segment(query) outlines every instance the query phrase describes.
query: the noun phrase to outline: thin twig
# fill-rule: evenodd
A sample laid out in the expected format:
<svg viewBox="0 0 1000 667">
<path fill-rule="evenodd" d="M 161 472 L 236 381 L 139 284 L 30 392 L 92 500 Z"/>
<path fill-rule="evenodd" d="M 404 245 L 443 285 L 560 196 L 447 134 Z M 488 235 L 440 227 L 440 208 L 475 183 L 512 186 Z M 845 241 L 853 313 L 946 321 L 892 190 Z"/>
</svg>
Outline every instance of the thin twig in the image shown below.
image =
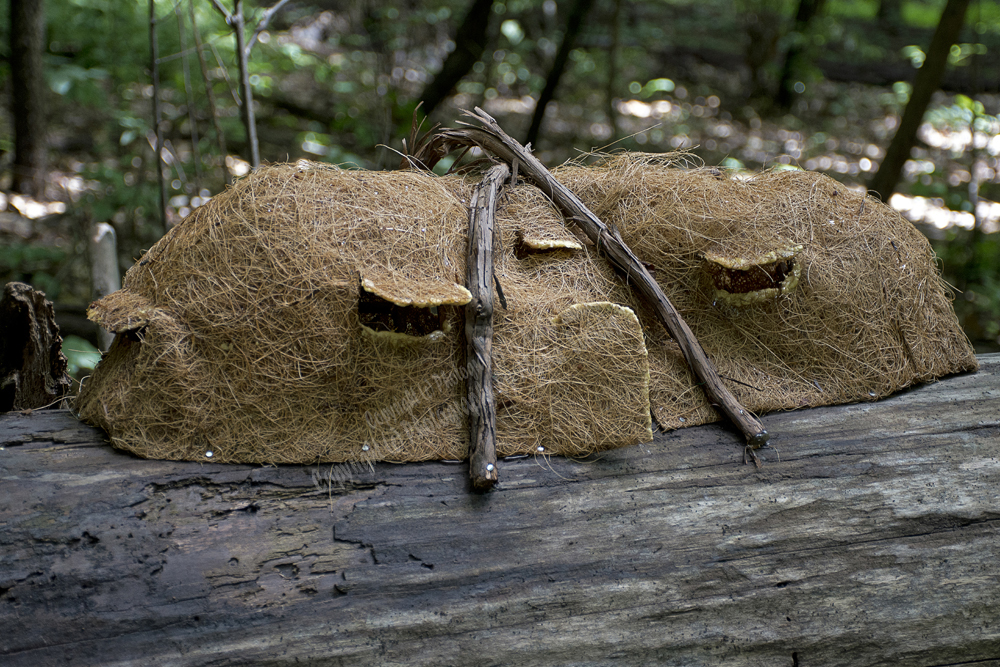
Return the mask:
<svg viewBox="0 0 1000 667">
<path fill-rule="evenodd" d="M 255 169 L 260 165 L 259 150 L 253 106 L 252 91 L 250 85 L 248 67 L 249 48 L 246 43 L 245 27 L 243 9 L 243 0 L 234 0 L 234 7 L 235 11 L 231 13 L 222 6 L 220 0 L 212 0 L 212 4 L 224 17 L 233 30 L 236 38 L 236 51 L 237 61 L 240 77 L 239 85 L 240 93 L 238 99 L 242 111 L 241 116 L 247 136 L 251 167 Z M 259 35 L 255 34 L 254 39 Z"/>
<path fill-rule="evenodd" d="M 240 79 L 240 89 L 242 105 L 242 117 L 247 136 L 251 168 L 256 169 L 260 165 L 259 148 L 253 104 L 253 95 L 249 80 L 248 53 L 245 43 L 245 28 L 243 10 L 243 0 L 235 0 L 235 12 L 232 16 L 231 24 L 236 35 L 238 64 Z"/>
<path fill-rule="evenodd" d="M 195 171 L 195 185 L 199 193 L 202 185 L 201 166 L 200 143 L 191 83 L 190 68 L 186 55 L 182 60 L 182 67 L 185 96 L 187 106 Z M 182 52 L 185 52 L 185 27 L 179 4 L 174 8 L 178 26 L 179 43 Z"/>
<path fill-rule="evenodd" d="M 162 130 L 159 88 L 158 47 L 156 28 L 157 22 L 155 11 L 155 0 L 150 0 L 149 7 L 149 26 L 151 65 L 153 120 L 156 137 L 156 157 L 155 162 L 157 171 L 160 197 L 160 214 L 161 230 L 164 235 L 167 230 L 167 197 L 163 158 L 163 134 Z"/>
<path fill-rule="evenodd" d="M 213 5 L 217 11 L 219 11 L 225 19 L 230 25 L 233 17 L 231 13 L 223 6 L 219 0 L 211 0 Z"/>
<path fill-rule="evenodd" d="M 274 15 L 289 1 L 287 0 L 281 0 L 265 11 L 258 22 L 251 37 L 246 46 L 248 57 L 260 34 L 266 29 Z"/>
<path fill-rule="evenodd" d="M 229 75 L 229 72 L 227 67 L 223 61 L 219 52 L 214 43 L 210 42 L 209 46 L 212 51 L 220 70 L 234 100 L 234 102 L 237 106 L 241 106 L 241 100 L 238 89 L 233 83 Z"/>
<path fill-rule="evenodd" d="M 189 5 L 189 10 L 192 29 L 196 47 L 196 51 L 205 86 L 207 100 L 213 126 L 216 136 L 227 184 L 232 180 L 229 170 L 225 168 L 225 160 L 227 153 L 225 137 L 219 121 L 213 88 L 203 51 L 201 39 L 196 20 L 193 1 Z"/>
<path fill-rule="evenodd" d="M 166 139 L 163 142 L 163 147 L 164 163 L 173 167 L 180 182 L 186 186 L 188 181 L 182 163 L 179 152 L 175 150 L 171 141 Z"/>
</svg>

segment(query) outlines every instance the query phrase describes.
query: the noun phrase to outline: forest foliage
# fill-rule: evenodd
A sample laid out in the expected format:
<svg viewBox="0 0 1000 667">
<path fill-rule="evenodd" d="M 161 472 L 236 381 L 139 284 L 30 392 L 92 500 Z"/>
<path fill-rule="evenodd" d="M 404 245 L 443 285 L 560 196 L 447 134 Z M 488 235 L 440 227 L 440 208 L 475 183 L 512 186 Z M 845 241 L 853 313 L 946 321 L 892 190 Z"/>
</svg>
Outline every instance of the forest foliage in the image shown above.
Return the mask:
<svg viewBox="0 0 1000 667">
<path fill-rule="evenodd" d="M 467 49 L 457 29 L 476 6 L 488 6 L 483 41 L 450 95 L 433 109 L 428 123 L 453 124 L 464 108 L 483 107 L 517 138 L 524 138 L 567 31 L 567 19 L 577 5 L 588 4 L 533 148 L 548 166 L 608 150 L 686 151 L 706 163 L 749 172 L 774 167 L 823 171 L 853 187 L 864 187 L 885 154 L 945 0 L 849 0 L 826 2 L 808 24 L 795 19 L 802 0 L 559 0 L 415 0 L 406 4 L 366 0 L 292 0 L 276 13 L 252 49 L 249 64 L 263 162 L 308 158 L 369 169 L 395 168 L 421 101 L 453 51 Z M 50 179 L 45 199 L 64 203 L 19 232 L 5 227 L 0 238 L 0 267 L 4 280 L 25 279 L 65 304 L 84 304 L 90 299 L 85 244 L 90 223 L 108 220 L 117 229 L 125 268 L 161 235 L 150 73 L 149 4 L 125 0 L 48 0 L 45 61 Z M 986 348 L 1000 337 L 1000 249 L 995 232 L 1000 219 L 1000 3 L 995 0 L 973 0 L 960 41 L 952 46 L 942 91 L 936 94 L 896 192 L 934 242 L 948 279 L 959 291 L 955 305 L 970 336 Z M 210 0 L 154 0 L 167 183 L 167 225 L 174 224 L 246 170 L 249 151 L 240 114 L 234 32 Z M 9 113 L 0 123 L 0 149 L 8 162 L 12 144 Z M 271 2 L 243 3 L 250 30 Z M 775 93 L 786 77 L 794 94 L 783 106 Z M 2 179 L 3 205 L 12 212 L 18 201 Z M 3 53 L 0 80 L 9 91 L 9 53 Z M 1 49 L 8 50 L 9 22 L 0 17 Z M 788 52 L 798 54 L 788 75 Z"/>
</svg>

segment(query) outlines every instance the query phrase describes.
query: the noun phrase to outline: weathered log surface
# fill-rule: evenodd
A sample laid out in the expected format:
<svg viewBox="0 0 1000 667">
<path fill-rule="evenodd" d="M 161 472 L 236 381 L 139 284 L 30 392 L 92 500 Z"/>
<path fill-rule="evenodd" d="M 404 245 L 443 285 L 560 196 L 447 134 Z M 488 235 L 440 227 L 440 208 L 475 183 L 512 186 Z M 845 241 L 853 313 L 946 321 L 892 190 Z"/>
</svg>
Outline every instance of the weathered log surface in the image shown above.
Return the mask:
<svg viewBox="0 0 1000 667">
<path fill-rule="evenodd" d="M 611 452 L 594 461 L 527 459 L 503 462 L 502 482 L 488 495 L 469 494 L 465 464 L 380 465 L 358 473 L 346 467 L 268 467 L 146 461 L 110 449 L 99 434 L 61 411 L 0 416 L 0 628 L 0 663 L 7 665 L 234 665 L 238 664 L 389 665 L 917 665 L 998 664 L 1000 658 L 1000 354 L 981 357 L 981 372 L 947 379 L 879 402 L 769 415 L 763 419 L 781 453 L 763 449 L 764 468 L 742 465 L 742 437 L 717 424 L 658 435 L 654 443 Z M 352 478 L 330 489 L 329 478 Z"/>
</svg>

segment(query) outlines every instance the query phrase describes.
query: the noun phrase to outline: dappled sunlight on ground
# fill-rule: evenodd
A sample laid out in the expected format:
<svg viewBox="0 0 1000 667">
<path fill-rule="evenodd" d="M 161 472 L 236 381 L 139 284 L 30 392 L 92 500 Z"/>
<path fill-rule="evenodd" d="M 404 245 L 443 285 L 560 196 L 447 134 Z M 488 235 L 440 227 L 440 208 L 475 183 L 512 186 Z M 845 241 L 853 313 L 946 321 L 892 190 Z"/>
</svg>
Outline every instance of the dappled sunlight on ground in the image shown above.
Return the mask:
<svg viewBox="0 0 1000 667">
<path fill-rule="evenodd" d="M 942 199 L 903 195 L 896 193 L 890 198 L 889 204 L 913 222 L 922 222 L 940 229 L 944 229 L 955 226 L 972 230 L 977 217 L 969 212 L 949 210 Z M 983 231 L 989 233 L 1000 231 L 1000 203 L 979 200 L 977 207 L 979 222 Z"/>
<path fill-rule="evenodd" d="M 64 202 L 58 201 L 43 202 L 26 195 L 16 194 L 9 196 L 0 192 L 0 212 L 9 208 L 15 209 L 22 217 L 33 220 L 56 214 L 60 214 L 66 212 L 66 206 Z"/>
<path fill-rule="evenodd" d="M 886 152 L 876 141 L 884 141 L 897 129 L 898 117 L 889 114 L 839 136 L 825 133 L 790 130 L 776 123 L 753 118 L 746 123 L 738 122 L 720 108 L 718 97 L 712 96 L 691 102 L 665 99 L 651 100 L 628 99 L 619 101 L 617 107 L 627 129 L 636 126 L 634 139 L 645 150 L 700 149 L 725 156 L 718 163 L 741 173 L 752 173 L 759 168 L 788 167 L 823 172 L 845 181 L 846 185 L 860 190 L 876 171 Z M 924 122 L 918 135 L 923 144 L 915 146 L 903 169 L 902 182 L 927 185 L 943 176 L 948 186 L 957 188 L 974 180 L 978 184 L 1000 182 L 1000 124 L 980 116 L 974 136 L 968 125 L 956 127 Z M 978 216 L 982 230 L 988 233 L 1000 231 L 1000 204 L 980 198 L 975 212 L 949 209 L 944 198 L 896 193 L 889 203 L 911 220 L 944 229 L 954 226 L 971 230 Z"/>
<path fill-rule="evenodd" d="M 483 102 L 484 110 L 491 114 L 530 114 L 534 112 L 536 102 L 531 96 L 525 96 L 518 98 L 505 98 L 499 97 Z"/>
<path fill-rule="evenodd" d="M 919 138 L 927 144 L 934 147 L 960 153 L 972 149 L 981 150 L 994 157 L 1000 156 L 1000 127 L 993 128 L 993 133 L 976 131 L 974 144 L 971 130 L 967 127 L 956 130 L 946 128 L 941 130 L 928 123 L 922 124 L 918 133 Z"/>
</svg>

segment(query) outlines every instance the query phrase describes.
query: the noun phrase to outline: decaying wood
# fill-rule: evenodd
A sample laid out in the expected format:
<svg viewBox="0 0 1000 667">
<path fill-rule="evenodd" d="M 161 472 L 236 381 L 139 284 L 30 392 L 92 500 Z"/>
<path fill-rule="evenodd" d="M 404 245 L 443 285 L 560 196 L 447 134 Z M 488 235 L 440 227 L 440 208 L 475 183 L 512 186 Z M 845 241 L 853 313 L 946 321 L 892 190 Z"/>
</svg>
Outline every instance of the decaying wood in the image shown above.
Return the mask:
<svg viewBox="0 0 1000 667">
<path fill-rule="evenodd" d="M 121 288 L 121 283 L 115 229 L 108 223 L 96 223 L 93 228 L 90 243 L 91 258 L 92 300 L 98 300 L 116 291 Z M 99 329 L 98 335 L 100 351 L 105 351 L 109 349 L 115 334 L 103 329 Z"/>
<path fill-rule="evenodd" d="M 480 491 L 490 490 L 498 479 L 496 452 L 496 413 L 492 382 L 493 296 L 494 273 L 493 266 L 493 236 L 497 198 L 501 183 L 511 174 L 508 167 L 502 163 L 487 171 L 481 184 L 475 188 L 470 209 L 470 221 L 466 286 L 473 298 L 465 307 L 467 351 L 467 387 L 470 439 L 470 475 L 473 488 Z"/>
<path fill-rule="evenodd" d="M 1000 355 L 988 355 L 976 374 L 951 377 L 878 402 L 773 414 L 764 419 L 775 435 L 763 469 L 740 465 L 735 434 L 717 424 L 658 434 L 653 442 L 585 460 L 530 458 L 504 462 L 503 480 L 488 495 L 468 494 L 465 466 L 442 463 L 264 467 L 141 460 L 107 447 L 99 433 L 60 410 L 0 416 L 0 662 L 7 667 L 46 665 L 485 665 L 819 665 L 837 667 L 991 664 L 1000 659 L 1000 513 L 996 500 L 1000 477 Z"/>
<path fill-rule="evenodd" d="M 473 144 L 509 163 L 518 165 L 525 173 L 590 239 L 628 279 L 654 309 L 669 333 L 678 344 L 688 364 L 700 381 L 709 399 L 744 434 L 751 450 L 764 446 L 769 437 L 760 420 L 743 408 L 721 380 L 713 364 L 688 326 L 642 263 L 623 242 L 617 230 L 606 225 L 571 191 L 556 180 L 548 170 L 532 154 L 506 133 L 492 117 L 477 108 L 471 116 L 484 126 L 442 130 L 437 133 L 436 140 L 426 143 L 417 158 L 429 166 L 459 146 Z"/>
<path fill-rule="evenodd" d="M 62 341 L 56 322 L 52 303 L 45 299 L 45 294 L 24 283 L 12 282 L 5 286 L 0 302 L 0 411 L 33 409 L 48 406 L 62 399 L 70 389 L 71 380 L 67 373 L 67 361 L 61 351 Z"/>
</svg>

